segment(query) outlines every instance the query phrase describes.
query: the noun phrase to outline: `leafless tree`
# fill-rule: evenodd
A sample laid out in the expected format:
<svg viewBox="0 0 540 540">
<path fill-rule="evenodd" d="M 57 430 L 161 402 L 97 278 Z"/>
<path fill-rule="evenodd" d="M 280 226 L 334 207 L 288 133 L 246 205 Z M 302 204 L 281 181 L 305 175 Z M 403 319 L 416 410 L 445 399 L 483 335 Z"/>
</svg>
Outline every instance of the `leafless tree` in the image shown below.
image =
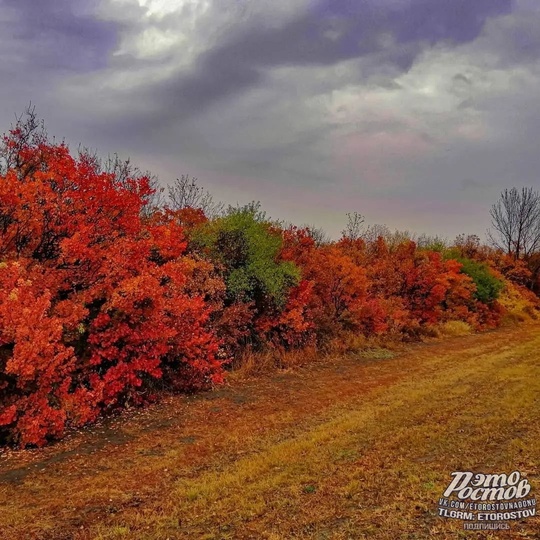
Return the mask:
<svg viewBox="0 0 540 540">
<path fill-rule="evenodd" d="M 0 141 L 0 174 L 4 174 L 10 169 L 17 171 L 20 179 L 31 175 L 40 165 L 40 160 L 35 158 L 31 161 L 26 161 L 21 150 L 30 147 L 36 148 L 41 144 L 47 143 L 48 135 L 43 121 L 38 118 L 34 106 L 30 103 L 26 109 L 21 115 L 17 116 L 14 123 L 11 127 L 11 134 L 4 140 Z"/>
<path fill-rule="evenodd" d="M 493 230 L 489 232 L 489 237 L 494 246 L 504 251 L 509 255 L 517 259 L 523 258 L 528 259 L 540 249 L 540 194 L 532 188 L 525 187 L 520 190 L 515 188 L 503 191 L 497 203 L 493 205 L 490 212 Z"/>
<path fill-rule="evenodd" d="M 329 244 L 331 241 L 331 239 L 324 229 L 320 227 L 317 227 L 314 225 L 305 224 L 301 227 L 306 229 L 309 235 L 313 240 L 317 246 L 321 246 Z"/>
<path fill-rule="evenodd" d="M 388 235 L 385 239 L 387 243 L 390 248 L 395 248 L 404 243 L 412 242 L 416 242 L 416 234 L 408 230 L 400 230 L 396 229 Z"/>
<path fill-rule="evenodd" d="M 410 231 L 404 230 L 396 230 L 392 231 L 386 224 L 374 224 L 368 226 L 362 233 L 360 236 L 367 244 L 374 244 L 379 238 L 383 238 L 390 249 L 393 249 L 405 242 L 411 241 L 415 241 L 416 235 Z"/>
<path fill-rule="evenodd" d="M 352 240 L 357 240 L 362 237 L 364 230 L 364 224 L 365 220 L 364 216 L 357 212 L 347 213 L 347 222 L 345 228 L 341 233 L 343 238 L 346 238 Z"/>
<path fill-rule="evenodd" d="M 360 236 L 366 243 L 372 243 L 376 242 L 379 237 L 387 238 L 391 235 L 391 231 L 386 225 L 382 224 L 374 224 L 368 226 L 362 233 Z"/>
<path fill-rule="evenodd" d="M 149 171 L 143 172 L 137 167 L 132 164 L 130 158 L 122 159 L 116 154 L 113 155 L 109 155 L 103 163 L 103 170 L 108 173 L 112 173 L 119 184 L 123 184 L 129 179 L 145 177 L 148 178 L 150 186 L 153 190 L 152 195 L 148 197 L 143 208 L 143 215 L 147 216 L 164 206 L 164 199 L 163 194 L 165 190 L 160 183 L 158 177 L 150 173 Z"/>
<path fill-rule="evenodd" d="M 453 248 L 457 249 L 463 258 L 464 257 L 474 259 L 478 258 L 482 250 L 486 249 L 482 246 L 480 237 L 474 234 L 459 234 L 455 239 L 453 243 Z"/>
<path fill-rule="evenodd" d="M 223 203 L 215 202 L 212 195 L 197 183 L 197 179 L 187 175 L 183 175 L 172 184 L 168 186 L 169 205 L 172 209 L 177 210 L 188 207 L 202 210 L 208 218 L 213 218 L 223 213 L 224 207 Z"/>
<path fill-rule="evenodd" d="M 147 178 L 153 191 L 151 195 L 146 198 L 142 211 L 142 215 L 147 217 L 158 209 L 163 207 L 163 196 L 164 188 L 160 185 L 158 177 L 147 171 L 143 172 L 136 166 L 132 163 L 130 158 L 122 159 L 118 154 L 108 155 L 107 158 L 101 158 L 96 151 L 80 145 L 78 151 L 79 157 L 92 164 L 96 171 L 114 175 L 114 181 L 120 186 L 129 186 L 128 180 L 137 180 L 143 178 Z"/>
<path fill-rule="evenodd" d="M 442 251 L 450 246 L 447 238 L 436 235 L 430 235 L 423 233 L 418 236 L 416 243 L 418 247 L 422 249 L 427 249 L 437 251 Z"/>
</svg>

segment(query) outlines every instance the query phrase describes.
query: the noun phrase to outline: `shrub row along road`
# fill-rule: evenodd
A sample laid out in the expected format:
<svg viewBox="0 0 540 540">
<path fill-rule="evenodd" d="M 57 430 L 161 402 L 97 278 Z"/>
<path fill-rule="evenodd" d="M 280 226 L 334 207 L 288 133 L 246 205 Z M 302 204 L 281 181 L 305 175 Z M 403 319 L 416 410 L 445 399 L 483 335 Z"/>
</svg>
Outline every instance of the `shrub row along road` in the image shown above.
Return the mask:
<svg viewBox="0 0 540 540">
<path fill-rule="evenodd" d="M 203 395 L 170 397 L 144 411 L 135 411 L 41 450 L 3 453 L 0 458 L 0 538 L 5 539 L 254 539 L 471 538 L 539 538 L 540 520 L 536 517 L 513 522 L 509 532 L 464 532 L 460 521 L 438 518 L 437 504 L 454 470 L 509 473 L 517 469 L 531 481 L 533 495 L 540 496 L 540 325 L 528 324 L 493 332 L 410 346 L 392 358 L 375 352 L 369 357 L 332 358 L 292 371 L 269 374 L 250 380 L 232 380 L 230 385 Z"/>
</svg>

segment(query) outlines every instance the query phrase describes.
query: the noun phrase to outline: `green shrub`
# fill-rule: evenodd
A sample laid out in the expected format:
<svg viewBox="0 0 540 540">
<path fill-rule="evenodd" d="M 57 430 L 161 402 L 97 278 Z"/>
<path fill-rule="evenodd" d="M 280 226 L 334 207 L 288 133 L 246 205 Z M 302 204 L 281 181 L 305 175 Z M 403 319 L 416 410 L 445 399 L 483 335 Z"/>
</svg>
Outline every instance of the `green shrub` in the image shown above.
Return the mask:
<svg viewBox="0 0 540 540">
<path fill-rule="evenodd" d="M 262 307 L 270 302 L 279 307 L 285 303 L 290 288 L 300 281 L 300 271 L 293 262 L 278 261 L 278 256 L 282 246 L 282 232 L 268 220 L 257 204 L 252 204 L 247 206 L 238 208 L 230 207 L 226 215 L 201 226 L 194 236 L 194 241 L 207 250 L 211 259 L 223 267 L 229 301 L 254 301 L 258 307 Z"/>
<path fill-rule="evenodd" d="M 460 256 L 456 249 L 445 252 L 445 259 L 454 259 L 461 263 L 462 267 L 461 271 L 472 279 L 476 287 L 475 298 L 481 302 L 489 304 L 497 300 L 504 287 L 504 282 L 494 276 L 490 268 L 486 263 L 480 262 L 464 257 Z"/>
<path fill-rule="evenodd" d="M 458 261 L 463 264 L 462 271 L 470 277 L 474 282 L 476 286 L 475 296 L 477 300 L 487 304 L 496 300 L 501 292 L 504 286 L 503 282 L 495 277 L 491 272 L 487 264 L 474 261 L 470 259 L 462 258 Z"/>
</svg>

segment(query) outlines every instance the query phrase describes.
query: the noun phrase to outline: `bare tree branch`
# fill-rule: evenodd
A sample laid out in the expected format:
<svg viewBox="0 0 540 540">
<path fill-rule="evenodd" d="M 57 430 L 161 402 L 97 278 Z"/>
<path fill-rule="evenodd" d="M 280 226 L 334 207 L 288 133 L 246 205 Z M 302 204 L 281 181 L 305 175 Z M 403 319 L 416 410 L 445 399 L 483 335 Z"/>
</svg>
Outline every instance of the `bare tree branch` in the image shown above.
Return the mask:
<svg viewBox="0 0 540 540">
<path fill-rule="evenodd" d="M 216 217 L 223 213 L 224 209 L 223 203 L 215 202 L 212 194 L 196 183 L 198 179 L 183 175 L 172 184 L 168 186 L 169 204 L 170 208 L 174 210 L 189 208 L 199 209 L 203 211 L 206 216 L 210 218 Z"/>
<path fill-rule="evenodd" d="M 523 258 L 528 259 L 540 249 L 540 194 L 532 188 L 524 188 L 520 190 L 513 188 L 502 192 L 499 201 L 493 205 L 490 212 L 493 230 L 488 232 L 490 240 L 494 246 L 517 259 Z"/>
<path fill-rule="evenodd" d="M 343 238 L 353 240 L 357 240 L 362 237 L 362 235 L 364 232 L 364 224 L 365 220 L 364 216 L 357 212 L 347 213 L 347 222 L 345 228 L 341 233 Z"/>
<path fill-rule="evenodd" d="M 320 227 L 316 227 L 315 225 L 303 224 L 302 228 L 306 229 L 306 230 L 317 246 L 321 246 L 329 244 L 331 241 L 331 239 L 324 229 Z"/>
<path fill-rule="evenodd" d="M 39 159 L 28 162 L 24 156 L 24 150 L 30 147 L 36 148 L 40 145 L 46 143 L 48 139 L 48 135 L 45 128 L 43 120 L 38 119 L 34 106 L 30 103 L 26 109 L 21 115 L 17 116 L 15 122 L 11 127 L 10 132 L 0 140 L 0 174 L 4 175 L 10 169 L 17 171 L 20 179 L 29 176 L 40 167 Z"/>
</svg>

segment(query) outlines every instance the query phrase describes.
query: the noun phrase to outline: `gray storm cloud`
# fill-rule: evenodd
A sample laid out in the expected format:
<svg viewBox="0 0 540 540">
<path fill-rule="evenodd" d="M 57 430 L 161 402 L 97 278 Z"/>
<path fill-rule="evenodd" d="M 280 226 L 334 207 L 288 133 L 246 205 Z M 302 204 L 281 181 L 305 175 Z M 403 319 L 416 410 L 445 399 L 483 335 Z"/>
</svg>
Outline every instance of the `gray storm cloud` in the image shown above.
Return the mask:
<svg viewBox="0 0 540 540">
<path fill-rule="evenodd" d="M 131 0 L 73 1 L 1 0 L 0 5 L 0 73 L 2 77 L 0 118 L 5 128 L 31 99 L 53 132 L 73 143 L 94 146 L 102 153 L 118 151 L 170 181 L 182 173 L 194 174 L 228 203 L 258 198 L 277 217 L 321 225 L 334 234 L 341 229 L 344 212 L 359 210 L 370 219 L 397 227 L 447 234 L 485 231 L 490 203 L 506 185 L 538 185 L 539 158 L 535 143 L 540 132 L 540 110 L 536 97 L 540 89 L 540 14 L 537 5 L 526 0 L 385 1 L 343 0 L 252 2 Z"/>
</svg>

